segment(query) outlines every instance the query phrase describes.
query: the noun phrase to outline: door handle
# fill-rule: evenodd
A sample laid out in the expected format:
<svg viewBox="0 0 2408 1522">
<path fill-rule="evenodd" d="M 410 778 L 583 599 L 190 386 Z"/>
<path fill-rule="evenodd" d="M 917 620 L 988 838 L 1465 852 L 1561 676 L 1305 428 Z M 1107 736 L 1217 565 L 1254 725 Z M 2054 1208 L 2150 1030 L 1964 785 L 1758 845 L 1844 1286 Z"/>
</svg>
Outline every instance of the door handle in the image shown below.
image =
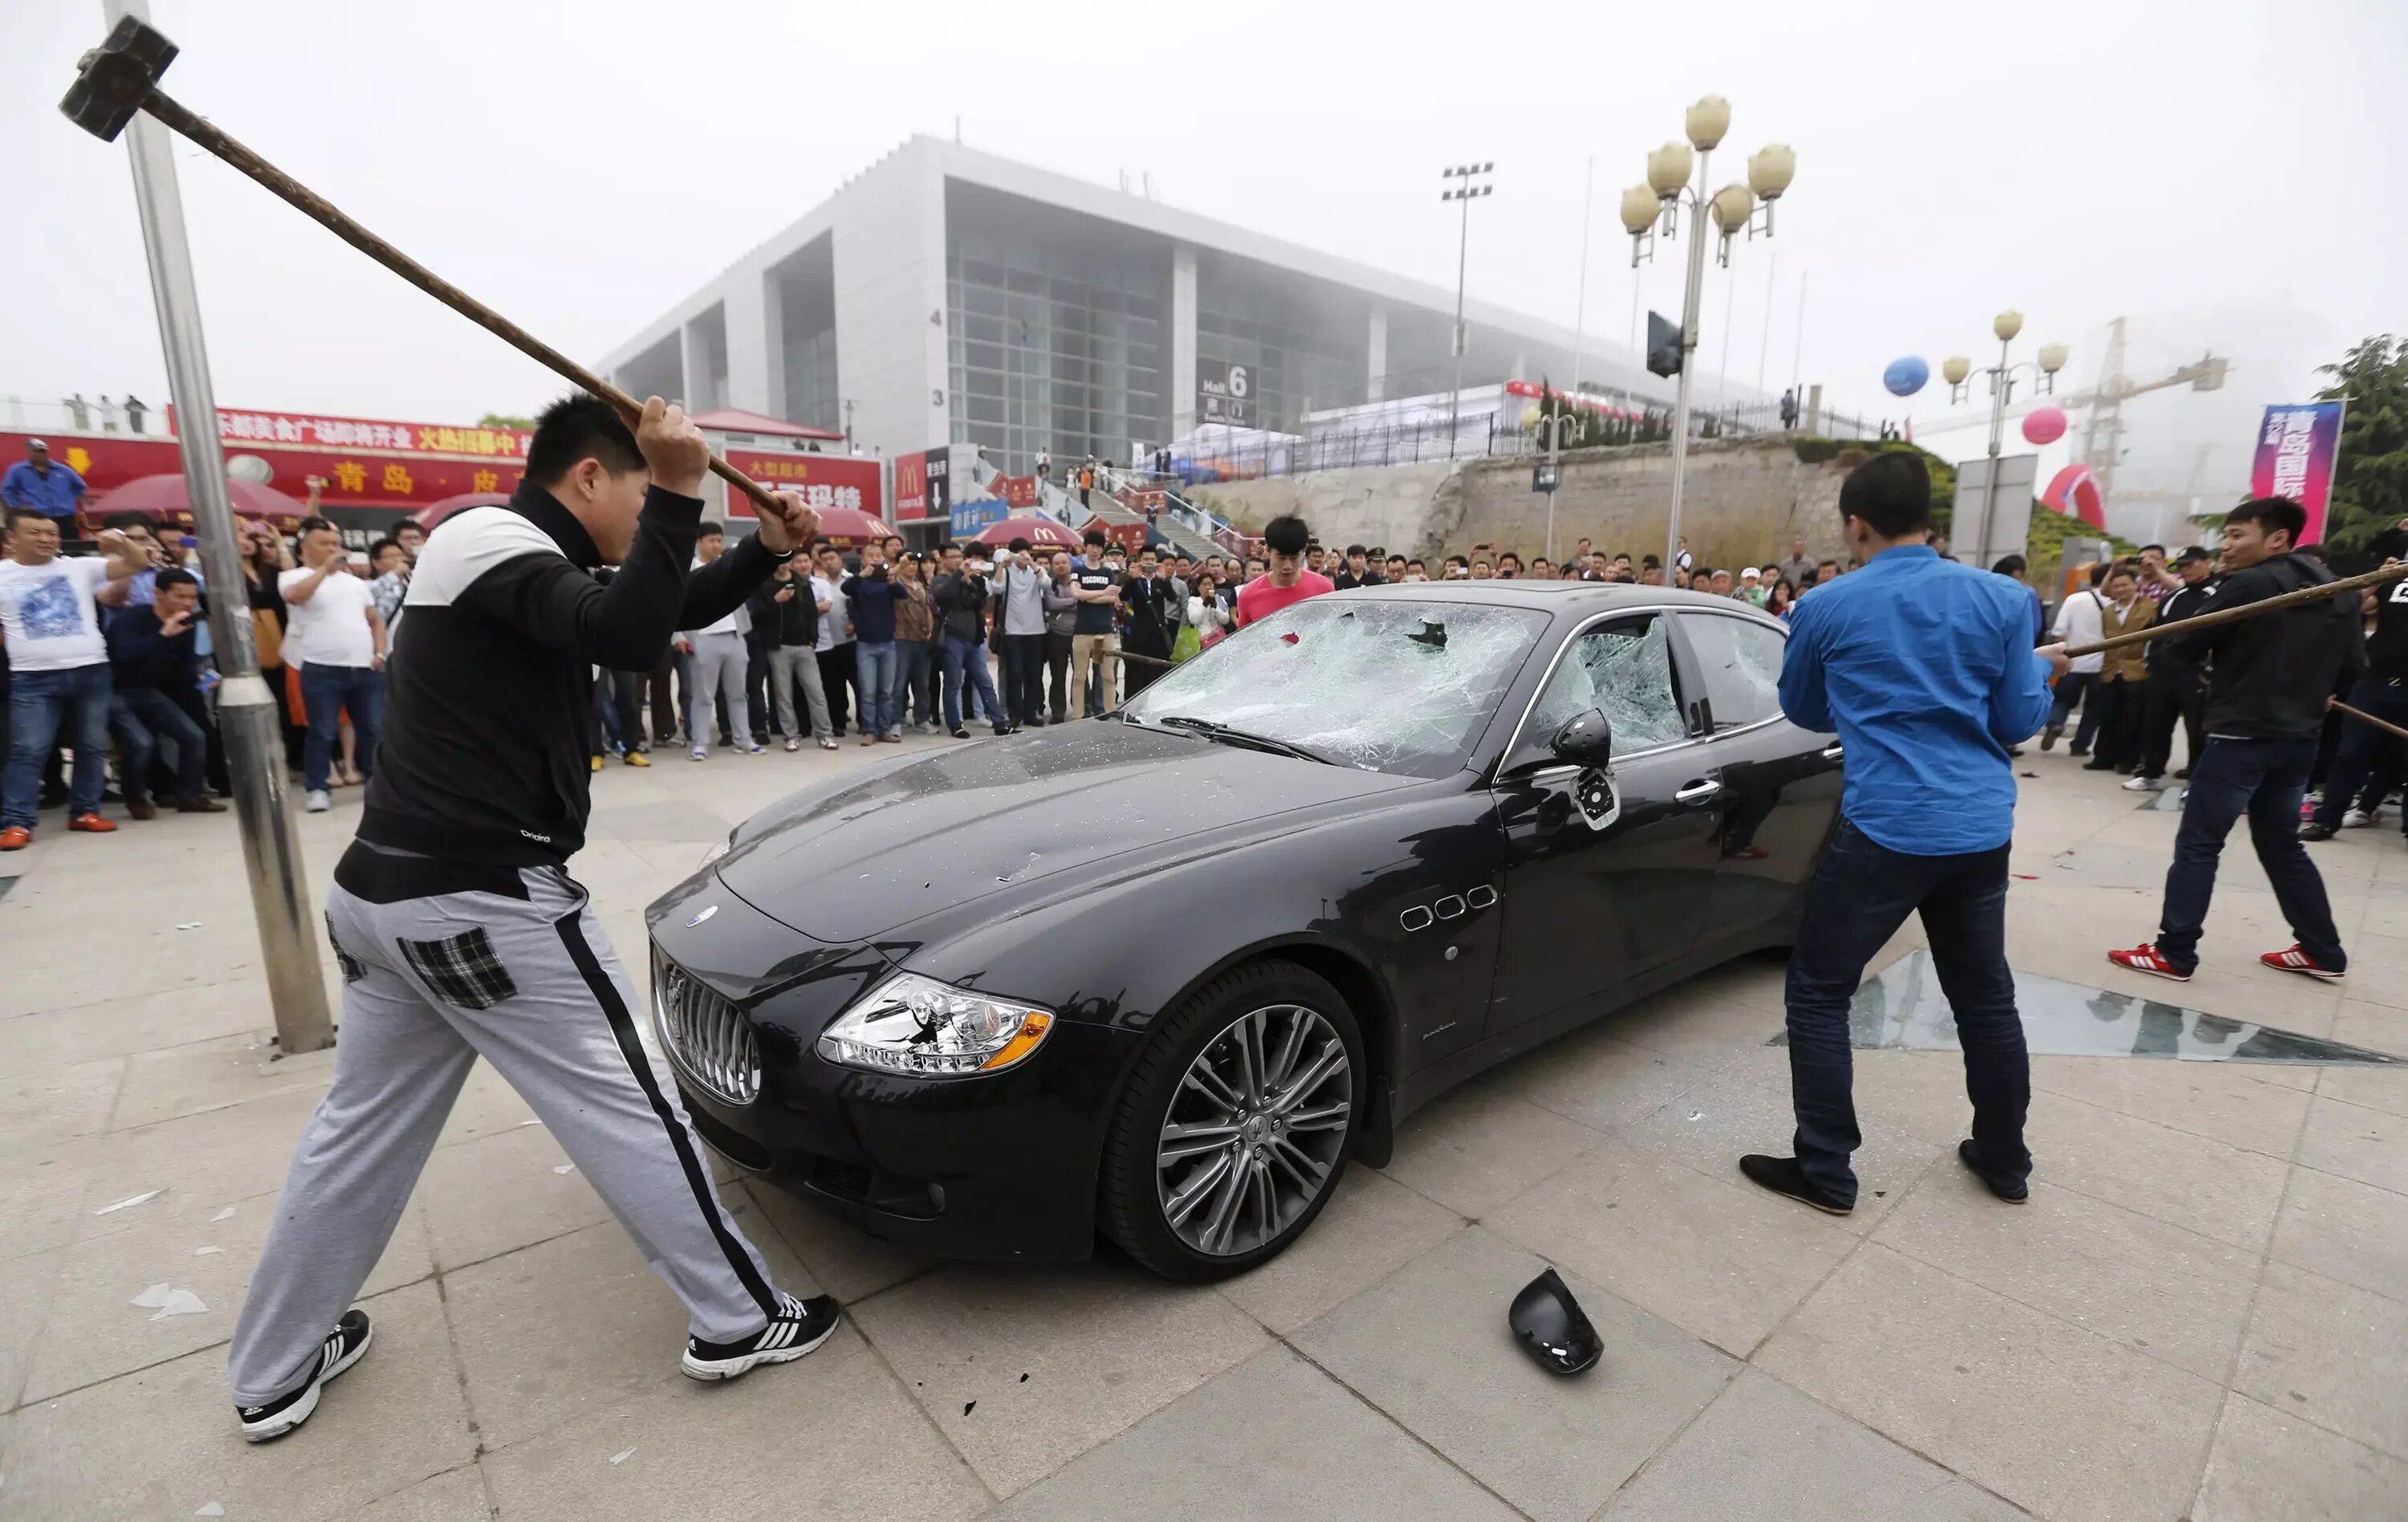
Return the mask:
<svg viewBox="0 0 2408 1522">
<path fill-rule="evenodd" d="M 1691 783 L 1673 793 L 1674 801 L 1685 806 L 1696 806 L 1711 801 L 1722 792 L 1723 784 L 1712 778 Z"/>
<path fill-rule="evenodd" d="M 1843 755 L 1843 745 L 1836 741 L 1821 749 L 1819 754 L 1822 759 L 1833 761 L 1841 760 Z"/>
</svg>

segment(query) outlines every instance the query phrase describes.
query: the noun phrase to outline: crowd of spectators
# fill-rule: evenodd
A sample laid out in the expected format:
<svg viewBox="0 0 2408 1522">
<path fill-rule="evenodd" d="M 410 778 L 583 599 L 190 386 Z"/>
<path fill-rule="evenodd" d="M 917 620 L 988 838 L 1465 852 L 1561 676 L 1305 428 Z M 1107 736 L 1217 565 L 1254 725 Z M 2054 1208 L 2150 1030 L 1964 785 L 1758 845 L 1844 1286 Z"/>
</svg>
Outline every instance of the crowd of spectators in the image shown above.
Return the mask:
<svg viewBox="0 0 2408 1522">
<path fill-rule="evenodd" d="M 681 747 L 699 762 L 716 746 L 743 754 L 900 742 L 906 733 L 968 739 L 973 724 L 999 735 L 1101 713 L 1246 622 L 1245 588 L 1280 602 L 1326 590 L 1442 581 L 1531 580 L 1665 586 L 1733 598 L 1785 620 L 1800 597 L 1843 573 L 1840 561 L 1810 554 L 1802 539 L 1760 566 L 1708 567 L 1681 545 L 1669 577 L 1659 557 L 1598 550 L 1585 538 L 1558 561 L 1483 543 L 1431 563 L 1376 545 L 1322 546 L 1292 517 L 1279 521 L 1248 556 L 1126 549 L 1090 529 L 1079 550 L 950 542 L 923 553 L 897 536 L 853 548 L 823 538 L 794 553 L 742 608 L 708 628 L 684 631 L 650 672 L 597 671 L 593 765 L 650 766 L 652 750 Z M 62 555 L 62 541 L 88 524 L 81 484 L 37 456 L 15 472 L 0 560 L 0 753 L 7 755 L 0 850 L 26 844 L 40 809 L 64 807 L 71 831 L 114 830 L 101 805 L 111 795 L 136 821 L 154 817 L 161 798 L 181 811 L 217 811 L 229 785 L 209 696 L 215 685 L 204 580 L 188 538 L 172 547 L 146 513 L 105 515 L 91 555 Z M 382 679 L 425 529 L 408 521 L 356 557 L 330 521 L 311 517 L 291 537 L 258 520 L 237 521 L 245 600 L 264 677 L 280 696 L 287 754 L 312 811 L 373 771 Z M 2071 733 L 2068 754 L 2139 793 L 2165 787 L 2179 725 L 2195 755 L 2203 742 L 2200 673 L 2168 662 L 2153 645 L 2078 657 L 2059 682 L 2039 748 L 2050 752 Z M 2028 587 L 2035 646 L 2057 639 L 2077 646 L 2196 614 L 2212 595 L 2217 569 L 2210 551 L 2148 545 L 2134 556 L 2098 564 L 2050 617 L 2015 554 L 1990 567 Z M 2372 822 L 2402 769 L 2395 746 L 2348 757 L 2349 798 L 2336 798 L 2322 831 Z M 723 553 L 725 528 L 705 524 L 696 563 Z M 2315 779 L 2321 783 L 2339 753 L 2336 721 Z"/>
</svg>

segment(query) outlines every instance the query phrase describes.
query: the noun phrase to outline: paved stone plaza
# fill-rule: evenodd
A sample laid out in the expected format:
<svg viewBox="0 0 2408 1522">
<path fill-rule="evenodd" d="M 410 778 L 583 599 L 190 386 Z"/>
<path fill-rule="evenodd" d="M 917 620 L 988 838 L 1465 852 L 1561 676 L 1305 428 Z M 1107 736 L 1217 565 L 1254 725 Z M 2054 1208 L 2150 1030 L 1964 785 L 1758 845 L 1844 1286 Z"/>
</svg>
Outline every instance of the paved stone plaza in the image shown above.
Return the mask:
<svg viewBox="0 0 2408 1522">
<path fill-rule="evenodd" d="M 224 1387 L 224 1346 L 294 1140 L 327 1079 L 332 1054 L 268 1062 L 268 1015 L 231 821 L 173 816 L 98 839 L 44 830 L 0 905 L 0 1517 L 278 1519 L 1131 1517 L 1947 1518 L 2377 1519 L 2408 1516 L 2408 1070 L 2057 1056 L 2035 1059 L 2033 1199 L 2021 1210 L 1994 1203 L 1950 1156 L 1968 1115 L 1952 1052 L 1860 1052 L 1861 1208 L 1838 1221 L 1755 1191 L 1733 1169 L 1742 1150 L 1784 1151 L 1789 1129 L 1778 961 L 1744 961 L 1531 1054 L 1409 1120 L 1386 1170 L 1356 1170 L 1295 1252 L 1217 1288 L 1167 1286 L 1114 1256 L 1059 1269 L 933 1264 L 884 1248 L 760 1185 L 730 1185 L 728 1199 L 788 1288 L 840 1295 L 849 1322 L 811 1358 L 715 1387 L 679 1375 L 683 1314 L 529 1110 L 480 1063 L 366 1296 L 380 1335 L 300 1433 L 256 1450 L 238 1441 Z M 2020 971 L 2408 1055 L 2408 848 L 2386 827 L 2316 847 L 2354 961 L 2346 982 L 2326 987 L 2257 967 L 2256 954 L 2290 943 L 2244 843 L 2229 855 L 2199 979 L 2183 989 L 2111 969 L 2101 952 L 2148 937 L 2176 814 L 2152 811 L 2058 754 L 2027 759 L 2010 917 L 2010 955 Z M 576 862 L 624 957 L 641 957 L 640 908 L 750 810 L 865 753 L 681 759 L 597 778 L 594 842 Z M 1543 1262 L 1561 1267 L 1607 1342 L 1602 1366 L 1569 1383 L 1541 1374 L 1507 1340 L 1504 1306 Z M 356 791 L 301 827 L 319 891 L 357 817 Z M 2138 1005 L 2092 998 L 2101 1022 Z"/>
</svg>

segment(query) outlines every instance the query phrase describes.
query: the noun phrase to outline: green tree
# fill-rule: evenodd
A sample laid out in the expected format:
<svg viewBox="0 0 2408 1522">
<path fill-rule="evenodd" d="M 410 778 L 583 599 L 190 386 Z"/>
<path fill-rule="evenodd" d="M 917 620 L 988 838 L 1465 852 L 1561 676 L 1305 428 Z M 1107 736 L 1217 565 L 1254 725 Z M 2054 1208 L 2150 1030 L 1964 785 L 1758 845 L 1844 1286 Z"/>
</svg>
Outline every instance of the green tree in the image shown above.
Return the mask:
<svg viewBox="0 0 2408 1522">
<path fill-rule="evenodd" d="M 2321 366 L 2317 372 L 2332 381 L 2316 395 L 2318 400 L 2346 400 L 2325 538 L 2338 556 L 2358 559 L 2373 535 L 2408 518 L 2408 340 L 2382 335 L 2367 337 L 2350 349 L 2338 364 Z"/>
<path fill-rule="evenodd" d="M 536 425 L 531 418 L 489 412 L 478 420 L 478 426 L 489 428 L 503 428 L 530 432 Z"/>
</svg>

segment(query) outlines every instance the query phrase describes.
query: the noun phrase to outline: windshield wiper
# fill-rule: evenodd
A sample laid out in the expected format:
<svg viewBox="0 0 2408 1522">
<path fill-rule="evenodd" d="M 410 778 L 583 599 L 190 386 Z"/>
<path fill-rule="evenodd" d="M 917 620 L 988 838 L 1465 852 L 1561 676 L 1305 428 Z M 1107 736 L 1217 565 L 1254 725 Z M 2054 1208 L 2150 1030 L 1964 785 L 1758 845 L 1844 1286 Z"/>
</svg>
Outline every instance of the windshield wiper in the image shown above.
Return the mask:
<svg viewBox="0 0 2408 1522">
<path fill-rule="evenodd" d="M 1342 765 L 1333 758 L 1290 741 L 1239 729 L 1212 721 L 1182 715 L 1168 715 L 1154 722 L 1163 726 L 1190 729 L 1212 740 L 1247 747 L 1330 766 Z"/>
</svg>

